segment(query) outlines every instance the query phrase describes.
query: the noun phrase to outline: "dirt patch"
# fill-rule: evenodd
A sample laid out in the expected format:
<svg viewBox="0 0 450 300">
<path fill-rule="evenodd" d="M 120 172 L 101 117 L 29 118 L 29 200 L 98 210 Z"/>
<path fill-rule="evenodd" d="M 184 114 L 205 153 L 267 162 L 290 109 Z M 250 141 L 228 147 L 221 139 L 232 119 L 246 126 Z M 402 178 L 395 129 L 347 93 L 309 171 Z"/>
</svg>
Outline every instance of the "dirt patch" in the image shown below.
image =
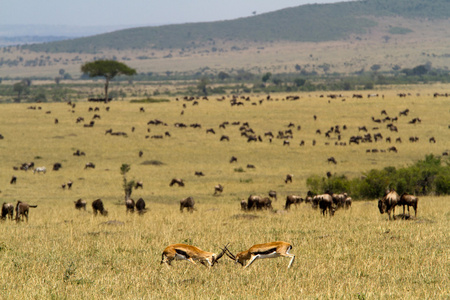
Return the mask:
<svg viewBox="0 0 450 300">
<path fill-rule="evenodd" d="M 110 221 L 103 222 L 98 225 L 107 225 L 120 226 L 124 225 L 124 223 L 120 221 L 114 220 L 108 220 Z"/>
<path fill-rule="evenodd" d="M 148 160 L 143 162 L 142 161 L 141 165 L 156 165 L 154 166 L 164 165 L 164 163 L 160 161 L 156 160 Z"/>
<path fill-rule="evenodd" d="M 260 218 L 260 216 L 249 214 L 236 214 L 238 215 L 234 215 L 230 218 L 235 219 L 242 219 L 251 220 L 255 219 Z"/>
</svg>

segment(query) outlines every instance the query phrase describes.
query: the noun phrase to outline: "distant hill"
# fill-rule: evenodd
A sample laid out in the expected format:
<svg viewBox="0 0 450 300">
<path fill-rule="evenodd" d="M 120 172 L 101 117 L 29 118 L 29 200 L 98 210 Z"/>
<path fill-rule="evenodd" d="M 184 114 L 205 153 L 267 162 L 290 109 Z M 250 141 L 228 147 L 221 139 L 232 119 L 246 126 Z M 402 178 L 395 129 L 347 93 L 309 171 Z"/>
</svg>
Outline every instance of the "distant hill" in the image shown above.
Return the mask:
<svg viewBox="0 0 450 300">
<path fill-rule="evenodd" d="M 151 48 L 160 50 L 167 49 L 193 48 L 213 45 L 218 41 L 248 41 L 262 43 L 280 41 L 303 42 L 317 42 L 341 40 L 355 34 L 363 34 L 377 25 L 377 18 L 398 16 L 406 19 L 447 20 L 450 15 L 450 0 L 366 0 L 328 4 L 320 4 L 304 5 L 249 17 L 226 21 L 134 28 L 82 38 L 23 46 L 23 48 L 38 52 L 61 52 L 94 53 L 106 49 L 122 50 L 133 49 L 146 49 Z M 394 33 L 407 33 L 409 28 L 394 28 Z"/>
</svg>

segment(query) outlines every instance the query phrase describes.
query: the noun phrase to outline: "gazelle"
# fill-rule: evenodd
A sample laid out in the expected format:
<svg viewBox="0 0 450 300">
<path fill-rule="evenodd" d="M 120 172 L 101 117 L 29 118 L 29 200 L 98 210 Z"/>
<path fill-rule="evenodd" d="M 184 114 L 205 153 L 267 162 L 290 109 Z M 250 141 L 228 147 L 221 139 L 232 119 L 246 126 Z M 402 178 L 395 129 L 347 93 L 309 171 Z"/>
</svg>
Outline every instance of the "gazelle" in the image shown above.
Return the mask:
<svg viewBox="0 0 450 300">
<path fill-rule="evenodd" d="M 288 268 L 290 268 L 294 261 L 295 255 L 288 253 L 292 248 L 292 244 L 282 241 L 274 242 L 254 245 L 252 247 L 245 251 L 240 252 L 235 255 L 232 254 L 229 249 L 225 245 L 225 248 L 227 256 L 236 262 L 244 266 L 244 269 L 248 267 L 257 259 L 270 258 L 274 258 L 282 256 L 291 258 Z M 246 264 L 247 260 L 249 262 Z"/>
<path fill-rule="evenodd" d="M 165 263 L 170 267 L 173 260 L 187 260 L 196 265 L 196 261 L 198 261 L 202 264 L 206 266 L 211 267 L 225 254 L 227 247 L 228 243 L 219 255 L 213 253 L 204 251 L 194 246 L 183 244 L 174 244 L 166 247 L 162 253 L 162 257 L 161 264 Z"/>
</svg>

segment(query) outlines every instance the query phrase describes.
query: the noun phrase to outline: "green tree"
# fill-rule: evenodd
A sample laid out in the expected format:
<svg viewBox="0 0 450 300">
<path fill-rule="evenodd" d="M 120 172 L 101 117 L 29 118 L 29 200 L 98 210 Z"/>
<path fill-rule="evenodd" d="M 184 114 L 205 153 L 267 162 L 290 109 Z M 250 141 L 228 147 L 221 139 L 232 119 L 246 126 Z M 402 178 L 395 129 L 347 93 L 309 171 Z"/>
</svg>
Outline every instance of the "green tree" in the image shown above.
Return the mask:
<svg viewBox="0 0 450 300">
<path fill-rule="evenodd" d="M 16 94 L 17 92 L 17 99 L 14 101 L 18 103 L 21 101 L 21 95 L 24 94 L 28 93 L 29 89 L 28 85 L 23 81 L 16 83 L 13 86 L 13 90 Z"/>
<path fill-rule="evenodd" d="M 125 196 L 125 201 L 131 198 L 132 189 L 135 183 L 134 180 L 128 181 L 127 180 L 126 175 L 130 170 L 131 169 L 130 165 L 126 164 L 122 164 L 120 168 L 120 172 L 123 177 L 123 185 Z"/>
<path fill-rule="evenodd" d="M 136 70 L 131 68 L 124 64 L 113 60 L 97 60 L 97 61 L 85 63 L 81 68 L 82 72 L 90 77 L 104 77 L 106 81 L 105 82 L 105 101 L 109 100 L 108 99 L 108 92 L 109 82 L 115 77 L 119 75 L 126 75 L 130 76 L 136 74 Z"/>
<path fill-rule="evenodd" d="M 265 83 L 266 82 L 271 78 L 272 74 L 273 73 L 268 72 L 262 76 L 262 81 Z"/>
<path fill-rule="evenodd" d="M 205 95 L 206 97 L 207 93 L 207 86 L 209 83 L 209 82 L 208 78 L 204 77 L 202 78 L 201 78 L 197 86 L 197 87 L 201 94 Z"/>
</svg>

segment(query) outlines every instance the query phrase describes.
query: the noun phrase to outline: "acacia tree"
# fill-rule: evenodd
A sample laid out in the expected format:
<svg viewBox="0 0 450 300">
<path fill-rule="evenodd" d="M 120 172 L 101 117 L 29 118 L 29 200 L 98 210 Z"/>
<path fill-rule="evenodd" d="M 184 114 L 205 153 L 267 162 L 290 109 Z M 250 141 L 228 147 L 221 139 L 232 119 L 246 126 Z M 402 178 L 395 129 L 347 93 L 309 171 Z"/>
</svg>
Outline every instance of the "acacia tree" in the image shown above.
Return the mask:
<svg viewBox="0 0 450 300">
<path fill-rule="evenodd" d="M 85 63 L 81 68 L 82 72 L 90 77 L 105 77 L 105 101 L 108 101 L 108 91 L 109 83 L 115 76 L 120 75 L 126 75 L 130 76 L 136 74 L 136 70 L 131 68 L 124 64 L 113 60 L 97 60 L 97 61 Z"/>
</svg>

